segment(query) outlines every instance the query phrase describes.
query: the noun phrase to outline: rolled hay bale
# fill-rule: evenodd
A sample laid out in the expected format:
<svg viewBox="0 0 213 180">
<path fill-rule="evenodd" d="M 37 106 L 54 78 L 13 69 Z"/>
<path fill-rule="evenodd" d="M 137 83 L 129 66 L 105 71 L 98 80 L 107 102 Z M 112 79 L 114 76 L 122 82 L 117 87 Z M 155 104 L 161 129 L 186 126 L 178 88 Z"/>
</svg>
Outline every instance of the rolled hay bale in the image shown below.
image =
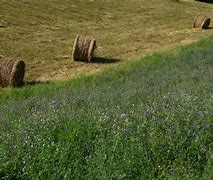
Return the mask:
<svg viewBox="0 0 213 180">
<path fill-rule="evenodd" d="M 11 58 L 8 58 L 0 57 L 0 87 L 17 87 L 23 85 L 23 80 L 25 73 L 25 63 L 22 61 L 15 60 Z"/>
<path fill-rule="evenodd" d="M 72 54 L 72 59 L 75 61 L 82 61 L 91 62 L 92 59 L 94 55 L 94 52 L 96 48 L 96 41 L 95 39 L 91 39 L 83 37 L 79 35 L 75 38 Z"/>
<path fill-rule="evenodd" d="M 210 24 L 211 19 L 205 15 L 201 14 L 200 14 L 196 16 L 194 20 L 193 27 L 195 28 L 208 29 L 208 28 Z"/>
</svg>

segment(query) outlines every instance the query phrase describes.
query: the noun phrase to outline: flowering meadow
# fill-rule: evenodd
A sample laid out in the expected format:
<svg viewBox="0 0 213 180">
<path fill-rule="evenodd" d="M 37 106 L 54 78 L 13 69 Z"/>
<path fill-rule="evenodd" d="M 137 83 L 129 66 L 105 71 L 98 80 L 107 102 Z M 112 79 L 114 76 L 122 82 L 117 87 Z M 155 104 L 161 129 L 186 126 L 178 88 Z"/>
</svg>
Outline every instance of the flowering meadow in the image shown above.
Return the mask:
<svg viewBox="0 0 213 180">
<path fill-rule="evenodd" d="M 75 85 L 59 88 L 52 93 L 50 89 L 40 95 L 30 95 L 28 86 L 15 90 L 11 98 L 6 99 L 2 93 L 0 99 L 4 97 L 4 103 L 0 103 L 0 179 L 161 179 L 165 178 L 196 179 L 200 178 L 211 179 L 213 164 L 212 144 L 213 136 L 213 105 L 212 100 L 213 94 L 213 37 L 199 44 L 166 53 L 160 53 L 129 64 L 115 70 L 109 70 L 86 79 L 76 86 Z M 14 93 L 26 93 L 26 97 L 17 97 Z"/>
</svg>

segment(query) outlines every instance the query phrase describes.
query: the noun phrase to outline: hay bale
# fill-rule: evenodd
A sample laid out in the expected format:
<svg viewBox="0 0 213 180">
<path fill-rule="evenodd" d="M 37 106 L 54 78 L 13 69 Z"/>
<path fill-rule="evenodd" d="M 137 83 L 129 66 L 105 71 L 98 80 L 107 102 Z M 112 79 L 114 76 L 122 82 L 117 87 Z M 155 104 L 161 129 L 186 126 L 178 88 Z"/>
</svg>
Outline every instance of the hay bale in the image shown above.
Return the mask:
<svg viewBox="0 0 213 180">
<path fill-rule="evenodd" d="M 95 39 L 91 39 L 82 37 L 83 36 L 78 35 L 75 39 L 72 53 L 72 59 L 75 61 L 82 61 L 91 62 L 92 58 L 93 58 L 94 52 L 96 48 L 96 43 Z"/>
<path fill-rule="evenodd" d="M 23 85 L 23 80 L 25 73 L 25 63 L 22 61 L 20 61 L 9 58 L 0 57 L 0 87 L 17 87 Z"/>
<path fill-rule="evenodd" d="M 194 20 L 193 27 L 195 28 L 208 29 L 208 28 L 210 24 L 211 19 L 206 16 L 207 15 L 200 14 L 196 16 Z"/>
</svg>

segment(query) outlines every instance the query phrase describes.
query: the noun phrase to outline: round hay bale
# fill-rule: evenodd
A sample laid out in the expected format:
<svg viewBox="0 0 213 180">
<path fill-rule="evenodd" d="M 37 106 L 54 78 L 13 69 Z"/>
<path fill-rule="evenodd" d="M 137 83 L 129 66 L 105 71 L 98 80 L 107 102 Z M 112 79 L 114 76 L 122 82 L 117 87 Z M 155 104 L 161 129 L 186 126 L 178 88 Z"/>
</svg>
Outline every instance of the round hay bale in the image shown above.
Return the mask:
<svg viewBox="0 0 213 180">
<path fill-rule="evenodd" d="M 0 87 L 17 87 L 23 85 L 23 80 L 25 73 L 25 64 L 23 61 L 13 60 L 15 59 L 1 57 L 0 60 Z"/>
<path fill-rule="evenodd" d="M 208 28 L 210 24 L 211 19 L 205 15 L 201 14 L 200 14 L 196 16 L 194 20 L 193 27 L 195 28 L 208 29 Z"/>
<path fill-rule="evenodd" d="M 94 39 L 85 38 L 79 35 L 75 38 L 72 54 L 72 59 L 75 61 L 82 61 L 91 62 L 92 58 L 93 58 L 94 52 L 96 48 L 96 40 Z"/>
</svg>

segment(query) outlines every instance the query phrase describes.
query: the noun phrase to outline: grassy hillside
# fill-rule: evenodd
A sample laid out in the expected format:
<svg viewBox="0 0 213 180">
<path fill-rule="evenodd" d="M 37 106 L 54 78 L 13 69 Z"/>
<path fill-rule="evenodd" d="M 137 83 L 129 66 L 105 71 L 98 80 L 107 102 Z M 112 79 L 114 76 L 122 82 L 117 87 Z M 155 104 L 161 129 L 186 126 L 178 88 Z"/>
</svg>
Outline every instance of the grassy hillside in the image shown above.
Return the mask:
<svg viewBox="0 0 213 180">
<path fill-rule="evenodd" d="M 22 59 L 26 62 L 27 66 L 26 81 L 48 81 L 69 79 L 80 74 L 90 74 L 101 70 L 106 67 L 112 66 L 158 51 L 193 42 L 199 39 L 213 34 L 212 28 L 205 31 L 192 29 L 192 23 L 195 16 L 199 13 L 204 13 L 213 18 L 213 5 L 189 0 L 181 0 L 177 2 L 173 0 L 151 0 L 147 1 L 135 0 L 41 0 L 18 0 L 14 1 L 0 0 L 0 54 L 6 56 Z M 77 34 L 87 35 L 96 38 L 98 46 L 97 56 L 105 58 L 122 60 L 115 63 L 91 63 L 93 64 L 75 62 L 71 62 L 70 57 L 74 39 Z"/>
<path fill-rule="evenodd" d="M 130 64 L 116 70 L 107 71 L 99 75 L 82 78 L 71 82 L 30 87 L 8 91 L 9 100 L 4 93 L 0 97 L 6 102 L 0 105 L 0 178 L 33 179 L 154 179 L 164 178 L 195 179 L 211 179 L 213 166 L 212 153 L 212 131 L 213 109 L 212 96 L 213 82 L 212 78 L 213 74 L 213 36 L 195 45 L 176 50 L 170 53 L 158 54 Z"/>
</svg>

